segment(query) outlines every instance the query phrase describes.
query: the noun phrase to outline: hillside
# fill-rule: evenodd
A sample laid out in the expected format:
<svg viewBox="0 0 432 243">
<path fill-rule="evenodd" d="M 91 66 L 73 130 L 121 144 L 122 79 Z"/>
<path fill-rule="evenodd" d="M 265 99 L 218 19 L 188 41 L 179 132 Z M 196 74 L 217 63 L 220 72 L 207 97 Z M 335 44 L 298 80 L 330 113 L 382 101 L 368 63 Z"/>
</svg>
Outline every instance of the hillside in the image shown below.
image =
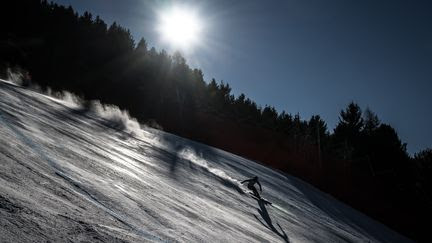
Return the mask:
<svg viewBox="0 0 432 243">
<path fill-rule="evenodd" d="M 316 189 L 303 181 L 226 152 L 160 131 L 148 128 L 140 128 L 136 122 L 114 108 L 86 109 L 71 102 L 60 100 L 1 81 L 0 86 L 0 225 L 0 242 L 7 242 L 75 242 L 80 241 L 103 242 L 169 242 L 173 241 L 190 242 L 410 242 L 406 238 Z M 255 175 L 259 176 L 263 189 L 263 196 L 273 203 L 271 207 L 251 198 L 239 181 Z"/>
</svg>

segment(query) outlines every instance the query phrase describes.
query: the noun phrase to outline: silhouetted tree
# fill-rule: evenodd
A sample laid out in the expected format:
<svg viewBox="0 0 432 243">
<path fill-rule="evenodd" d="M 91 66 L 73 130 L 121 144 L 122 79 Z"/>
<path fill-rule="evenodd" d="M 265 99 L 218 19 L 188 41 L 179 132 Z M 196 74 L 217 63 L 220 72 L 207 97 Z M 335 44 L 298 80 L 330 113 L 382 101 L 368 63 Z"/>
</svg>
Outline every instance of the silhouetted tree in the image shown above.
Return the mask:
<svg viewBox="0 0 432 243">
<path fill-rule="evenodd" d="M 419 152 L 415 154 L 413 161 L 415 164 L 416 174 L 415 189 L 419 195 L 428 205 L 432 205 L 432 149 L 428 148 Z"/>
<path fill-rule="evenodd" d="M 318 115 L 313 115 L 308 122 L 308 134 L 312 143 L 314 144 L 318 144 L 322 145 L 327 143 L 327 141 L 329 134 L 327 130 L 327 125 L 325 121 L 321 119 L 322 118 Z"/>
<path fill-rule="evenodd" d="M 364 126 L 363 130 L 364 130 L 366 134 L 370 134 L 375 130 L 377 129 L 381 122 L 380 121 L 377 115 L 368 108 L 366 108 L 363 114 Z"/>
<path fill-rule="evenodd" d="M 333 138 L 334 147 L 336 147 L 340 156 L 345 159 L 351 159 L 356 156 L 355 151 L 359 141 L 361 129 L 363 128 L 364 124 L 362 117 L 362 113 L 360 108 L 355 102 L 351 102 L 345 110 L 341 110 L 340 114 L 339 121 L 334 131 Z"/>
<path fill-rule="evenodd" d="M 363 127 L 364 123 L 362 117 L 362 112 L 360 108 L 356 103 L 352 102 L 351 102 L 345 110 L 341 110 L 339 119 L 339 123 L 335 129 L 335 133 L 341 132 L 342 133 L 349 138 L 357 136 L 360 132 L 360 131 Z"/>
<path fill-rule="evenodd" d="M 403 174 L 404 163 L 406 163 L 408 159 L 408 156 L 406 152 L 406 144 L 403 144 L 397 134 L 394 128 L 386 124 L 382 124 L 373 131 L 370 137 L 367 141 L 367 144 L 369 144 L 369 155 L 377 174 L 384 174 L 402 172 Z"/>
</svg>

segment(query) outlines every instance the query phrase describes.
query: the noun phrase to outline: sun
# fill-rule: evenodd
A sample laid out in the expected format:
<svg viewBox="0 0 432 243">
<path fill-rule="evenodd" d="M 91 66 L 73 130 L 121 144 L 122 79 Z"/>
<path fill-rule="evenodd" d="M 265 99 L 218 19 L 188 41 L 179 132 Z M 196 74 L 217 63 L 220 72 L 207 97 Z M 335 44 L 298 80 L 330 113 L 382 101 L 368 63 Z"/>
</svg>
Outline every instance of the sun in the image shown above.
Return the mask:
<svg viewBox="0 0 432 243">
<path fill-rule="evenodd" d="M 169 10 L 164 11 L 159 14 L 159 23 L 157 29 L 161 36 L 162 40 L 177 48 L 187 49 L 193 46 L 199 42 L 202 28 L 202 23 L 199 18 L 196 12 L 192 10 L 184 8 L 177 7 Z"/>
</svg>

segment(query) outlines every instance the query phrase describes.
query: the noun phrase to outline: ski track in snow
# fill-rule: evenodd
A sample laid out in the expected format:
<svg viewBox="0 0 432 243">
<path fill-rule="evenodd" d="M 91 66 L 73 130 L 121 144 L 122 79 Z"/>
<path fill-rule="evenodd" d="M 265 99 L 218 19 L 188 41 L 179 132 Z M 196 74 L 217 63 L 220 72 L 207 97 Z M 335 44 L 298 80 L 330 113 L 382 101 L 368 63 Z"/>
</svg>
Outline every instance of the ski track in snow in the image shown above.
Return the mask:
<svg viewBox="0 0 432 243">
<path fill-rule="evenodd" d="M 96 242 L 327 242 L 409 242 L 411 241 L 298 179 L 235 155 L 160 131 L 148 128 L 132 135 L 106 126 L 105 119 L 94 114 L 83 112 L 78 107 L 5 82 L 0 81 L 0 211 L 0 242 L 31 242 L 38 241 L 71 242 L 86 240 Z M 273 205 L 265 205 L 249 196 L 248 191 L 239 181 L 257 174 L 263 187 L 263 194 Z"/>
</svg>

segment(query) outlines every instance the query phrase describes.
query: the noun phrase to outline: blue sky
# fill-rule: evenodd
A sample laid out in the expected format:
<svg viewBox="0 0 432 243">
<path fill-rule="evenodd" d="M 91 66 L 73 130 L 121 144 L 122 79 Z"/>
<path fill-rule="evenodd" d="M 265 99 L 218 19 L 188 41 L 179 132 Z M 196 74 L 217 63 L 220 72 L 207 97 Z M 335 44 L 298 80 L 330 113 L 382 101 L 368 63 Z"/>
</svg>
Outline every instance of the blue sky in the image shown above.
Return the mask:
<svg viewBox="0 0 432 243">
<path fill-rule="evenodd" d="M 109 23 L 116 21 L 131 31 L 137 41 L 142 37 L 159 50 L 163 48 L 172 51 L 171 47 L 162 42 L 156 28 L 157 12 L 173 4 L 179 4 L 197 10 L 205 25 L 200 45 L 184 53 L 190 65 L 202 69 L 207 81 L 212 78 L 228 82 L 236 95 L 243 93 L 263 106 L 267 104 L 275 106 L 277 110 L 300 114 L 305 120 L 314 114 L 320 114 L 326 121 L 331 132 L 337 123 L 339 112 L 351 101 L 357 102 L 363 109 L 368 107 L 378 114 L 381 120 L 395 127 L 403 141 L 408 143 L 408 151 L 413 153 L 432 145 L 432 7 L 428 1 L 365 1 L 275 0 L 269 1 L 247 0 L 194 1 L 122 0 L 55 0 L 60 4 L 71 5 L 81 13 L 86 9 Z"/>
</svg>

